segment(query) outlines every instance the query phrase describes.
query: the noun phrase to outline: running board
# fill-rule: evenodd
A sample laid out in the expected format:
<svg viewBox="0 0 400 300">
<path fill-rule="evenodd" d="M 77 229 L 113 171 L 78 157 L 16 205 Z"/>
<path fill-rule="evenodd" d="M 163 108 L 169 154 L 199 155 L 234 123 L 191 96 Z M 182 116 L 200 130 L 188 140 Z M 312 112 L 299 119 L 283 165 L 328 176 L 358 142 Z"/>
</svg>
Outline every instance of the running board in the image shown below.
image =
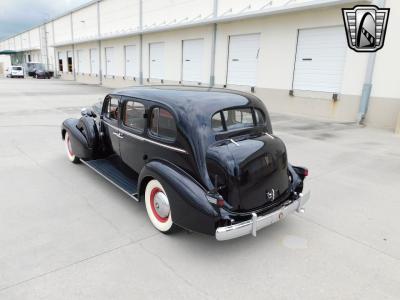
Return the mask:
<svg viewBox="0 0 400 300">
<path fill-rule="evenodd" d="M 138 181 L 137 176 L 133 171 L 125 170 L 118 166 L 120 164 L 116 161 L 117 159 L 112 156 L 104 159 L 86 160 L 80 159 L 81 162 L 97 173 L 110 182 L 129 196 L 135 200 L 139 202 L 137 190 L 137 185 Z"/>
</svg>

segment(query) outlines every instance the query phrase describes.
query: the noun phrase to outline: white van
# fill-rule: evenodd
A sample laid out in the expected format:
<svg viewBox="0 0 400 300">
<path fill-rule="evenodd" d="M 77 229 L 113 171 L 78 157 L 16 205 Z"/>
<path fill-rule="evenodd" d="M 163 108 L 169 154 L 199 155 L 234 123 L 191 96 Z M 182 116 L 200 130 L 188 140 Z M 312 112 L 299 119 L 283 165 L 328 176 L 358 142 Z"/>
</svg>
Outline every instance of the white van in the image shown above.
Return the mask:
<svg viewBox="0 0 400 300">
<path fill-rule="evenodd" d="M 24 78 L 24 68 L 21 66 L 9 66 L 6 71 L 7 77 L 15 78 L 14 77 L 20 78 Z"/>
</svg>

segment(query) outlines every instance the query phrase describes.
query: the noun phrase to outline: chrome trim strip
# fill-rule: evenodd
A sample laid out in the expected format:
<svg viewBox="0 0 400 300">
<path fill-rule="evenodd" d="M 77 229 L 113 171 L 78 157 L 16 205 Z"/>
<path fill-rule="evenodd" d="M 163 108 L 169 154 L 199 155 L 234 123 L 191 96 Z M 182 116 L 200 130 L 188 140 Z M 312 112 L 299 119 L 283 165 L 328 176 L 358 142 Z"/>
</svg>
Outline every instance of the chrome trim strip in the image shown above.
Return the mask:
<svg viewBox="0 0 400 300">
<path fill-rule="evenodd" d="M 103 123 L 112 128 L 116 130 L 119 130 L 120 133 L 127 135 L 138 140 L 148 142 L 165 148 L 178 152 L 182 153 L 187 154 L 187 151 L 183 149 L 172 146 L 166 145 L 164 144 L 150 139 L 134 134 L 122 129 L 103 121 Z"/>
<path fill-rule="evenodd" d="M 310 191 L 304 195 L 300 194 L 298 199 L 294 201 L 290 204 L 279 209 L 269 214 L 257 217 L 255 213 L 252 214 L 252 218 L 249 220 L 228 226 L 222 227 L 218 227 L 216 231 L 215 236 L 218 241 L 222 241 L 236 238 L 242 236 L 250 234 L 256 237 L 256 231 L 272 224 L 279 221 L 294 212 L 302 212 L 304 204 L 310 199 Z"/>
<path fill-rule="evenodd" d="M 136 201 L 139 202 L 139 199 L 136 197 L 137 193 L 131 194 L 115 183 L 110 179 L 93 167 L 84 160 L 82 159 L 80 159 L 80 161 L 91 169 L 111 183 L 116 187 L 132 198 Z"/>
<path fill-rule="evenodd" d="M 103 122 L 104 124 L 116 130 L 119 130 L 119 128 L 104 121 Z"/>
</svg>

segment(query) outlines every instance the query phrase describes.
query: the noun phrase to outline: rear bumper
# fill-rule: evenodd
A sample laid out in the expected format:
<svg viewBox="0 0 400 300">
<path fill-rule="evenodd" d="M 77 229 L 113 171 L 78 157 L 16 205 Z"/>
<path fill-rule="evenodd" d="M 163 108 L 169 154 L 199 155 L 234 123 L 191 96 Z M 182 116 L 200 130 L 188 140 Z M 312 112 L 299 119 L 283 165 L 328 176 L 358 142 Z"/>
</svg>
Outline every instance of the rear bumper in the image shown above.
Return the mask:
<svg viewBox="0 0 400 300">
<path fill-rule="evenodd" d="M 258 216 L 254 212 L 251 220 L 250 220 L 227 226 L 223 227 L 218 227 L 215 234 L 216 239 L 220 241 L 232 239 L 242 236 L 250 234 L 256 236 L 257 230 L 261 229 L 270 225 L 284 218 L 290 214 L 294 212 L 301 212 L 304 205 L 310 198 L 310 191 L 305 194 L 300 194 L 299 198 L 288 205 L 284 206 L 277 210 L 267 215 Z"/>
</svg>

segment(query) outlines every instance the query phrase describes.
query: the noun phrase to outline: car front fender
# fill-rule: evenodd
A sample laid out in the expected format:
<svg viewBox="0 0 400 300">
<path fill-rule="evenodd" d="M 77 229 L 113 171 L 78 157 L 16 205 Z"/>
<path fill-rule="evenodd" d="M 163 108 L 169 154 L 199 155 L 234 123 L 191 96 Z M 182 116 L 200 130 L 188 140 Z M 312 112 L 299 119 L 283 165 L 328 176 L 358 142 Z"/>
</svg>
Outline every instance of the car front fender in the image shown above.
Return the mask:
<svg viewBox="0 0 400 300">
<path fill-rule="evenodd" d="M 79 120 L 77 119 L 71 118 L 65 120 L 62 124 L 61 128 L 62 138 L 65 139 L 65 132 L 68 131 L 70 137 L 72 149 L 75 155 L 80 158 L 88 159 L 92 158 L 93 154 L 93 150 L 89 144 L 86 138 L 82 133 L 77 127 Z"/>
</svg>

